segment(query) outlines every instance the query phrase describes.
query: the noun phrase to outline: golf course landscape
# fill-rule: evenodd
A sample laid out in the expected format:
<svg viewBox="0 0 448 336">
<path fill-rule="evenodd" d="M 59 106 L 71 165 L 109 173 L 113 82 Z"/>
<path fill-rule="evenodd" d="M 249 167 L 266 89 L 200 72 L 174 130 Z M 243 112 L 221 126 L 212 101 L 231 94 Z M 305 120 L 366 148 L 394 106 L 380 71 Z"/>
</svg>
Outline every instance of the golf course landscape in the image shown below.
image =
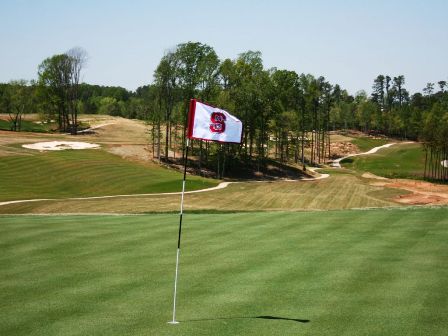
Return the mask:
<svg viewBox="0 0 448 336">
<path fill-rule="evenodd" d="M 0 226 L 0 336 L 448 336 L 448 80 L 447 63 L 448 1 L 203 1 L 63 1 L 41 0 L 33 1 L 0 1 Z"/>
<path fill-rule="evenodd" d="M 447 332 L 445 320 L 448 312 L 446 284 L 448 276 L 446 266 L 448 233 L 446 229 L 448 212 L 446 208 L 354 210 L 318 212 L 257 212 L 218 214 L 189 214 L 185 217 L 178 303 L 178 327 L 166 324 L 171 318 L 173 277 L 178 216 L 171 214 L 104 216 L 0 216 L 1 253 L 0 263 L 1 274 L 0 309 L 2 335 L 227 335 L 235 334 L 254 335 L 443 335 Z"/>
<path fill-rule="evenodd" d="M 144 158 L 145 142 L 118 138 L 132 124 L 144 134 L 141 122 L 113 118 L 114 123 L 99 128 L 95 134 L 75 138 L 100 144 L 100 149 L 39 151 L 22 148 L 22 144 L 70 137 L 61 135 L 21 133 L 15 139 L 7 132 L 0 134 L 2 145 L 0 203 L 0 335 L 230 335 L 365 335 L 376 334 L 399 335 L 444 335 L 446 330 L 448 272 L 445 263 L 448 252 L 448 208 L 442 205 L 414 206 L 398 201 L 419 191 L 387 185 L 407 180 L 389 180 L 378 176 L 397 177 L 418 177 L 422 166 L 405 164 L 406 158 L 418 163 L 419 144 L 402 143 L 380 150 L 375 154 L 353 157 L 342 161 L 342 168 L 322 168 L 314 177 L 328 177 L 314 180 L 234 181 L 221 189 L 206 191 L 222 181 L 188 175 L 187 190 L 206 190 L 185 195 L 184 228 L 178 292 L 177 327 L 170 326 L 176 240 L 182 174 L 178 171 L 162 167 Z M 364 151 L 387 142 L 358 137 L 350 140 L 362 144 Z"/>
</svg>

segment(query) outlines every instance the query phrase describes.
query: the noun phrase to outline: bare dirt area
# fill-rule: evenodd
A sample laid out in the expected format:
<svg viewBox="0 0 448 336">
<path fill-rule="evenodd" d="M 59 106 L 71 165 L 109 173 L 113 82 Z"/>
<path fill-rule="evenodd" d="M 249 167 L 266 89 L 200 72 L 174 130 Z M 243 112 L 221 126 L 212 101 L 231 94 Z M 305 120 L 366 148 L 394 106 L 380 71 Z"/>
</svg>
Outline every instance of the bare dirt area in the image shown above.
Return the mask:
<svg viewBox="0 0 448 336">
<path fill-rule="evenodd" d="M 32 155 L 29 151 L 25 151 L 16 145 L 31 144 L 41 142 L 66 141 L 71 141 L 101 144 L 104 149 L 112 153 L 120 156 L 126 159 L 148 162 L 152 160 L 152 156 L 149 152 L 148 144 L 149 140 L 149 128 L 143 121 L 137 120 L 131 120 L 119 117 L 96 115 L 81 115 L 79 121 L 90 126 L 89 131 L 74 135 L 58 133 L 42 133 L 22 132 L 0 131 L 0 156 L 19 155 Z"/>
<path fill-rule="evenodd" d="M 335 131 L 330 132 L 331 145 L 330 145 L 331 155 L 333 159 L 344 157 L 349 155 L 358 154 L 362 151 L 354 144 L 350 142 L 355 138 L 364 137 L 368 137 L 374 139 L 383 139 L 386 137 L 379 135 L 371 135 L 358 131 L 354 130 L 350 130 L 345 132 Z"/>
<path fill-rule="evenodd" d="M 119 117 L 105 116 L 83 116 L 80 120 L 89 124 L 92 128 L 92 132 L 88 134 L 79 134 L 75 137 L 78 137 L 84 141 L 99 143 L 107 145 L 147 145 L 149 140 L 149 126 L 145 124 L 145 122 L 138 120 L 132 120 Z"/>
<path fill-rule="evenodd" d="M 369 183 L 371 186 L 382 187 L 406 190 L 410 192 L 409 194 L 401 195 L 394 198 L 393 201 L 401 204 L 414 205 L 448 205 L 448 186 L 422 181 L 402 179 L 390 179 L 382 177 L 369 173 L 364 173 L 362 177 L 374 180 Z"/>
<path fill-rule="evenodd" d="M 22 120 L 33 121 L 39 121 L 39 115 L 37 114 L 23 114 L 22 116 Z M 7 113 L 0 113 L 0 120 L 5 120 L 7 121 L 11 119 Z"/>
<path fill-rule="evenodd" d="M 88 123 L 91 127 L 90 131 L 75 137 L 84 141 L 102 144 L 104 149 L 113 154 L 118 155 L 125 159 L 136 161 L 152 162 L 152 153 L 150 152 L 149 139 L 149 126 L 142 121 L 138 120 L 132 120 L 119 117 L 87 115 L 80 118 L 83 122 Z"/>
<path fill-rule="evenodd" d="M 409 180 L 403 180 L 399 179 L 387 184 L 386 187 L 393 188 L 397 188 L 407 190 L 412 192 L 411 194 L 399 196 L 394 201 L 405 204 L 417 205 L 420 204 L 448 205 L 448 186 L 444 185 L 434 184 L 429 182 Z"/>
<path fill-rule="evenodd" d="M 107 151 L 111 153 L 122 157 L 123 158 L 135 161 L 141 161 L 148 162 L 152 160 L 152 153 L 150 150 L 149 146 L 145 145 L 120 145 L 114 144 L 108 146 Z"/>
<path fill-rule="evenodd" d="M 360 151 L 358 147 L 350 142 L 346 141 L 341 141 L 343 142 L 335 142 L 330 144 L 330 149 L 332 158 L 335 158 L 344 157 L 351 154 L 356 154 L 360 153 Z"/>
<path fill-rule="evenodd" d="M 391 180 L 385 177 L 378 176 L 369 172 L 367 172 L 362 175 L 363 178 L 373 179 L 382 180 Z"/>
</svg>

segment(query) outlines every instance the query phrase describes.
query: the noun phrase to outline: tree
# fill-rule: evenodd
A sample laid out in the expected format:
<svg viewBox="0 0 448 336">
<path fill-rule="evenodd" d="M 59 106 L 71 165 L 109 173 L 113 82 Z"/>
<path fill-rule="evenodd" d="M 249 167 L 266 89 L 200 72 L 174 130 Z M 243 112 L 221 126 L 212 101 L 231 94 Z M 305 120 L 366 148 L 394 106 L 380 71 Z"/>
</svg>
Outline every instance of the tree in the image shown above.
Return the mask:
<svg viewBox="0 0 448 336">
<path fill-rule="evenodd" d="M 403 75 L 399 75 L 399 76 L 393 78 L 394 86 L 395 90 L 396 89 L 398 100 L 399 106 L 402 106 L 403 101 L 405 97 L 405 93 L 404 92 L 403 87 L 405 83 L 405 79 Z"/>
<path fill-rule="evenodd" d="M 383 110 L 385 101 L 385 88 L 389 89 L 389 85 L 390 77 L 386 76 L 388 77 L 387 85 L 385 82 L 385 78 L 383 75 L 379 75 L 374 79 L 372 98 L 373 101 L 376 102 L 380 109 Z"/>
<path fill-rule="evenodd" d="M 58 122 L 59 130 L 64 131 L 70 130 L 71 134 L 76 134 L 77 130 L 77 121 L 79 89 L 79 85 L 81 72 L 86 60 L 86 52 L 80 48 L 74 48 L 63 54 L 55 55 L 46 59 L 39 65 L 38 72 L 39 82 L 45 97 L 51 108 L 55 111 L 58 116 Z"/>
<path fill-rule="evenodd" d="M 423 92 L 426 94 L 424 95 L 431 96 L 433 94 L 434 90 L 434 83 L 427 83 L 425 89 L 424 87 Z"/>
<path fill-rule="evenodd" d="M 11 124 L 10 129 L 13 131 L 21 131 L 21 126 L 23 114 L 27 112 L 31 108 L 32 98 L 31 89 L 28 85 L 28 82 L 25 80 L 16 80 L 9 82 L 8 86 L 4 89 L 2 100 L 2 109 L 8 114 L 9 120 Z"/>
<path fill-rule="evenodd" d="M 185 148 L 184 143 L 186 137 L 187 117 L 187 112 L 190 99 L 194 98 L 200 89 L 207 77 L 212 78 L 215 71 L 217 71 L 219 64 L 219 60 L 213 48 L 205 44 L 197 42 L 189 42 L 178 45 L 175 52 L 178 68 L 178 80 L 184 106 L 183 109 L 184 113 L 183 124 L 183 136 L 182 138 L 183 148 Z M 202 159 L 202 142 L 200 142 L 200 147 L 201 157 Z"/>
<path fill-rule="evenodd" d="M 156 70 L 154 75 L 155 81 L 155 85 L 157 86 L 159 94 L 159 106 L 160 110 L 164 110 L 165 120 L 165 160 L 168 161 L 169 151 L 170 127 L 171 115 L 173 110 L 175 95 L 175 91 L 178 86 L 178 76 L 179 66 L 178 68 L 179 61 L 175 53 L 169 52 L 164 55 Z"/>
<path fill-rule="evenodd" d="M 69 111 L 71 118 L 71 134 L 77 134 L 78 120 L 77 122 L 78 110 L 79 88 L 81 76 L 81 72 L 85 65 L 87 61 L 87 54 L 85 50 L 79 47 L 76 47 L 69 50 L 66 54 L 68 56 L 68 60 L 70 64 L 69 78 L 68 97 L 68 103 Z"/>
</svg>

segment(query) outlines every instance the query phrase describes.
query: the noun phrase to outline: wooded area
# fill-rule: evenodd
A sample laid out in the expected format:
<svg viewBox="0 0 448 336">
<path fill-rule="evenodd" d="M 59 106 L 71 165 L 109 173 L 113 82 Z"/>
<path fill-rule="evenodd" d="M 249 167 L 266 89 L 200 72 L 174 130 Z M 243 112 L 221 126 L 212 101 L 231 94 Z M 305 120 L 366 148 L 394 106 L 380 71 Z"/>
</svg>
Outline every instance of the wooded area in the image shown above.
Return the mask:
<svg viewBox="0 0 448 336">
<path fill-rule="evenodd" d="M 187 42 L 165 53 L 155 71 L 152 84 L 140 87 L 134 92 L 118 87 L 109 87 L 80 83 L 80 74 L 87 59 L 86 52 L 79 48 L 46 59 L 38 66 L 38 80 L 29 82 L 22 80 L 0 85 L 0 112 L 9 114 L 11 130 L 20 132 L 22 116 L 26 113 L 39 113 L 42 120 L 56 120 L 58 131 L 77 133 L 79 113 L 106 114 L 146 120 L 151 126 L 150 140 L 154 158 L 163 161 L 179 161 L 184 143 L 186 118 L 190 98 L 195 98 L 227 110 L 243 121 L 243 146 L 192 141 L 193 152 L 199 169 L 206 168 L 214 170 L 220 178 L 227 171 L 243 165 L 262 172 L 272 160 L 304 166 L 327 162 L 332 158 L 329 131 L 354 129 L 375 135 L 381 134 L 397 138 L 423 141 L 426 151 L 425 178 L 444 181 L 448 181 L 448 169 L 444 163 L 448 158 L 448 94 L 445 90 L 447 82 L 430 83 L 420 92 L 411 95 L 406 89 L 405 76 L 378 75 L 374 80 L 371 95 L 362 90 L 352 96 L 338 84 L 331 84 L 325 78 L 275 68 L 265 69 L 260 52 L 248 51 L 241 54 L 235 59 L 220 60 L 213 48 L 205 44 Z"/>
</svg>

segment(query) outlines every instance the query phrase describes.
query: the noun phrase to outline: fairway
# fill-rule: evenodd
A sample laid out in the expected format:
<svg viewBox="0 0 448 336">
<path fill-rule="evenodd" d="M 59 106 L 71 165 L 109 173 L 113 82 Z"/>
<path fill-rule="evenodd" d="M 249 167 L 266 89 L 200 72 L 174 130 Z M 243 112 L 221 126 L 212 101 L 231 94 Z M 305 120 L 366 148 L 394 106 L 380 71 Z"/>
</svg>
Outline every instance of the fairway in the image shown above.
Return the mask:
<svg viewBox="0 0 448 336">
<path fill-rule="evenodd" d="M 357 146 L 361 152 L 366 152 L 375 147 L 378 147 L 386 144 L 392 142 L 390 139 L 384 138 L 380 138 L 360 137 L 356 137 L 358 138 L 354 138 L 351 142 Z"/>
<path fill-rule="evenodd" d="M 316 181 L 287 181 L 265 182 L 250 182 L 234 183 L 223 189 L 186 195 L 184 207 L 188 210 L 194 210 L 218 212 L 222 211 L 293 210 L 314 210 L 323 209 L 328 210 L 373 207 L 385 207 L 400 206 L 391 199 L 408 192 L 402 190 L 371 186 L 362 179 L 354 174 L 342 169 L 329 169 L 324 171 L 330 174 L 329 178 Z M 0 213 L 8 214 L 33 213 L 138 213 L 179 211 L 180 195 L 151 195 L 153 196 L 123 197 L 101 199 L 67 200 L 44 201 L 19 203 L 0 206 Z"/>
<path fill-rule="evenodd" d="M 159 166 L 125 160 L 120 157 L 101 150 L 70 150 L 54 152 L 37 152 L 32 150 L 24 151 L 27 155 L 1 157 L 0 164 L 1 177 L 0 184 L 0 201 L 39 198 L 55 198 L 89 196 L 97 196 L 126 194 L 173 192 L 181 192 L 181 186 L 182 174 L 173 170 L 169 170 Z M 192 176 L 188 178 L 187 189 L 192 190 L 208 188 L 216 185 L 218 181 Z"/>
<path fill-rule="evenodd" d="M 422 145 L 418 143 L 400 143 L 387 148 L 383 148 L 375 154 L 350 157 L 341 161 L 342 166 L 351 169 L 363 172 L 369 172 L 379 176 L 390 178 L 400 178 L 423 179 L 425 154 Z"/>
<path fill-rule="evenodd" d="M 448 208 L 430 208 L 296 212 L 257 212 L 218 214 L 185 214 L 181 259 L 178 310 L 179 325 L 171 326 L 166 323 L 171 317 L 172 293 L 178 218 L 176 214 L 126 216 L 0 216 L 0 335 L 354 335 L 446 335 L 448 307 L 448 270 L 446 262 L 448 255 Z"/>
</svg>

